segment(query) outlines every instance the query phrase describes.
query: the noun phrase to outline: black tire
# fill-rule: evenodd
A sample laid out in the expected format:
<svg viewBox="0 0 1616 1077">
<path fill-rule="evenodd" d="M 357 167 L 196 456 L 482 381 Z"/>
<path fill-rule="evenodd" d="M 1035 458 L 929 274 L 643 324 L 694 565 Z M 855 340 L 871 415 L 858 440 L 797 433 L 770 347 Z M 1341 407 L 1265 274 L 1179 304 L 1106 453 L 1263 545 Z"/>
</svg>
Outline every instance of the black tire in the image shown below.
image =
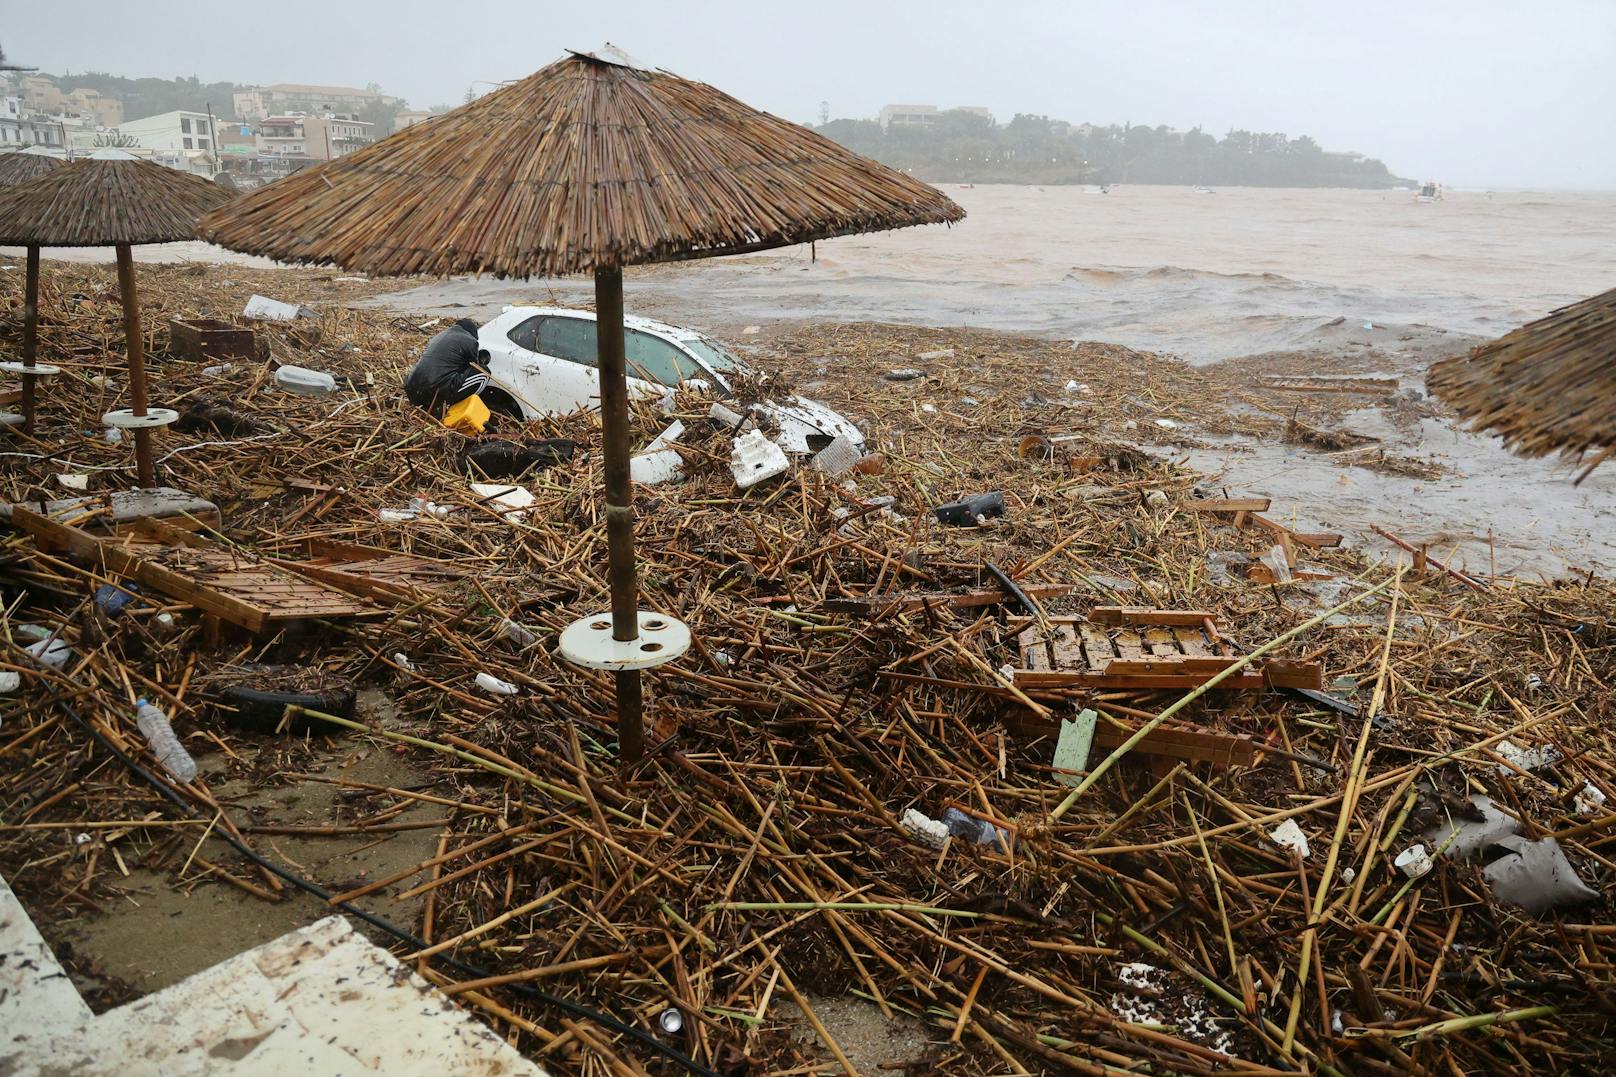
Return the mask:
<svg viewBox="0 0 1616 1077">
<path fill-rule="evenodd" d="M 489 387 L 482 390 L 479 395 L 484 403 L 492 413 L 514 419 L 518 421 L 525 421 L 525 416 L 519 404 L 508 393 L 501 389 L 493 387 Z"/>
<path fill-rule="evenodd" d="M 356 703 L 356 693 L 352 690 L 333 690 L 321 692 L 268 691 L 242 686 L 234 686 L 221 690 L 218 705 L 219 714 L 227 724 L 245 731 L 267 734 L 277 734 L 288 704 L 345 718 L 352 717 Z M 341 731 L 341 727 L 299 714 L 291 719 L 283 733 L 298 736 L 308 733 L 335 735 Z"/>
</svg>

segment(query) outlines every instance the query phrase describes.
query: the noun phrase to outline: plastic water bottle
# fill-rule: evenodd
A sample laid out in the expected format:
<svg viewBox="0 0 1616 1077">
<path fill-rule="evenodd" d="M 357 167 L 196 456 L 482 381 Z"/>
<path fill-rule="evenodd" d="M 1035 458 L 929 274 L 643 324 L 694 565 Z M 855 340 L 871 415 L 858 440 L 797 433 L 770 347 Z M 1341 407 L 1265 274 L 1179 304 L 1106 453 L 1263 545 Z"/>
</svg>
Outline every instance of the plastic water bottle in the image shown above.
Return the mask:
<svg viewBox="0 0 1616 1077">
<path fill-rule="evenodd" d="M 945 810 L 942 820 L 950 835 L 982 845 L 995 846 L 998 850 L 1008 853 L 1013 845 L 1013 839 L 1009 832 L 985 820 L 976 818 L 956 808 L 951 807 Z"/>
<path fill-rule="evenodd" d="M 136 719 L 138 727 L 158 760 L 173 778 L 183 783 L 190 783 L 197 775 L 197 765 L 175 735 L 165 713 L 160 709 L 143 698 L 138 701 Z"/>
</svg>

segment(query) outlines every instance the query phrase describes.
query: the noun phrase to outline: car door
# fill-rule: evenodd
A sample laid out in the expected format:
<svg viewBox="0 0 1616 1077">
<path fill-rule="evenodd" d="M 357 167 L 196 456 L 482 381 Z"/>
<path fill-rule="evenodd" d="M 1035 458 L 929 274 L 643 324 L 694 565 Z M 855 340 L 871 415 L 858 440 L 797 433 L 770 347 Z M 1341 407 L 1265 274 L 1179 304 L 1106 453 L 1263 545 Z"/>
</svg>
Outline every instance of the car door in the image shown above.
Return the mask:
<svg viewBox="0 0 1616 1077">
<path fill-rule="evenodd" d="M 595 324 L 592 320 L 553 314 L 531 316 L 508 331 L 511 359 L 508 376 L 513 394 L 529 409 L 543 414 L 564 414 L 586 407 L 598 407 Z"/>
</svg>

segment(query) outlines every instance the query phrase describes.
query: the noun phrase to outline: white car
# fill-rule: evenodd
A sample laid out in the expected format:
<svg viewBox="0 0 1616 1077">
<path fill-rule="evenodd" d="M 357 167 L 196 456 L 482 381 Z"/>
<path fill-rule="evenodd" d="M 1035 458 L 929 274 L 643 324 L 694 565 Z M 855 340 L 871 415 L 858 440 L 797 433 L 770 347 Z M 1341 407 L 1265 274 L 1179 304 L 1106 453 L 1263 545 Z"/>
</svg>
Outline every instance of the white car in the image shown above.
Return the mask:
<svg viewBox="0 0 1616 1077">
<path fill-rule="evenodd" d="M 480 347 L 489 352 L 490 387 L 481 393 L 491 409 L 526 418 L 598 407 L 600 397 L 595 314 L 583 310 L 511 306 L 479 329 Z M 744 362 L 714 340 L 695 332 L 648 319 L 625 316 L 625 350 L 630 394 L 661 397 L 682 384 L 706 386 L 726 397 L 731 393 L 731 376 L 748 371 Z M 788 452 L 816 453 L 840 435 L 862 448 L 865 438 L 854 424 L 824 405 L 795 395 L 754 405 L 752 410 L 776 425 L 775 442 Z"/>
</svg>

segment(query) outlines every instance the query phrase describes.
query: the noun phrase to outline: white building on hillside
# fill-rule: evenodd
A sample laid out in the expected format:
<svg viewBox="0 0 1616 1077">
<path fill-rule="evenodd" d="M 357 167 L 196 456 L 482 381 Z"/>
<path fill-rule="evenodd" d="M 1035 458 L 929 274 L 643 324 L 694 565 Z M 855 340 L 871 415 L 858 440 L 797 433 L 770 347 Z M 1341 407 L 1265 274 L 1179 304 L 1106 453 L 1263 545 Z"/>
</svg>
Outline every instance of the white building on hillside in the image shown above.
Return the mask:
<svg viewBox="0 0 1616 1077">
<path fill-rule="evenodd" d="M 205 113 L 177 110 L 153 116 L 124 122 L 119 127 L 119 132 L 137 140 L 140 148 L 165 153 L 202 153 L 212 156 L 216 151 L 212 119 Z"/>
</svg>

